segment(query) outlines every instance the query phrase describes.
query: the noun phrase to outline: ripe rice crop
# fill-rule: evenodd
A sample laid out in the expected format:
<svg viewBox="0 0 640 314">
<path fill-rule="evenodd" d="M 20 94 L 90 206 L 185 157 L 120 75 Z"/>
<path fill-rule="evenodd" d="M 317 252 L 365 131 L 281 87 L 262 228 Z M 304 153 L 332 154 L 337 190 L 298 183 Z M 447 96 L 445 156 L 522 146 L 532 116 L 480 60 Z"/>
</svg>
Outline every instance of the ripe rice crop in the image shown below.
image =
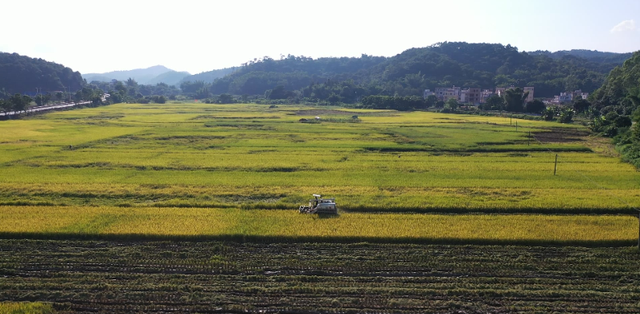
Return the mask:
<svg viewBox="0 0 640 314">
<path fill-rule="evenodd" d="M 366 221 L 382 224 L 377 213 L 387 213 L 413 229 L 398 228 L 389 238 L 431 238 L 435 236 L 417 227 L 430 221 L 415 217 L 440 217 L 410 214 L 462 213 L 595 214 L 634 214 L 640 203 L 637 171 L 612 154 L 605 143 L 592 141 L 581 126 L 517 119 L 446 114 L 290 106 L 271 108 L 264 105 L 244 104 L 224 105 L 169 103 L 162 105 L 121 104 L 104 107 L 51 113 L 22 120 L 0 122 L 0 215 L 10 222 L 16 214 L 16 225 L 3 224 L 3 232 L 103 233 L 112 226 L 126 226 L 124 218 L 136 222 L 110 233 L 159 234 L 155 225 L 145 225 L 155 215 L 176 216 L 179 226 L 174 233 L 168 218 L 158 218 L 167 234 L 274 236 L 298 237 L 309 236 L 319 237 L 330 236 L 323 224 L 350 217 L 379 234 L 346 224 L 339 237 L 372 237 L 385 235 Z M 338 220 L 329 219 L 316 222 L 319 229 L 302 230 L 310 234 L 301 234 L 292 227 L 271 230 L 256 226 L 256 232 L 232 229 L 239 223 L 252 225 L 250 217 L 268 215 L 260 218 L 306 226 L 306 219 L 295 214 L 297 208 L 315 193 L 336 197 L 343 214 Z M 15 206 L 38 206 L 32 227 Z M 212 221 L 190 213 L 199 211 L 215 216 L 224 213 L 229 220 Z M 300 118 L 312 119 L 322 117 L 319 123 L 299 123 Z M 77 221 L 80 217 L 102 217 L 93 222 Z M 515 239 L 537 239 L 537 235 L 527 233 Z M 358 114 L 359 123 L 344 123 Z M 557 175 L 553 175 L 556 153 L 558 157 Z M 120 217 L 129 210 L 140 215 Z M 574 238 L 561 233 L 558 239 Z M 465 233 L 450 233 L 466 239 Z M 626 236 L 605 239 L 631 239 Z M 68 211 L 84 214 L 76 217 Z"/>
<path fill-rule="evenodd" d="M 41 234 L 46 237 L 101 236 L 125 236 L 131 238 L 168 238 L 172 237 L 219 238 L 241 238 L 298 240 L 313 239 L 332 241 L 390 241 L 464 243 L 596 243 L 620 245 L 632 244 L 637 235 L 637 218 L 630 216 L 587 216 L 525 215 L 460 215 L 344 213 L 338 216 L 326 217 L 300 214 L 295 211 L 272 211 L 207 208 L 160 208 L 72 207 L 4 206 L 0 214 L 0 233 L 5 235 L 18 234 L 30 235 Z"/>
</svg>

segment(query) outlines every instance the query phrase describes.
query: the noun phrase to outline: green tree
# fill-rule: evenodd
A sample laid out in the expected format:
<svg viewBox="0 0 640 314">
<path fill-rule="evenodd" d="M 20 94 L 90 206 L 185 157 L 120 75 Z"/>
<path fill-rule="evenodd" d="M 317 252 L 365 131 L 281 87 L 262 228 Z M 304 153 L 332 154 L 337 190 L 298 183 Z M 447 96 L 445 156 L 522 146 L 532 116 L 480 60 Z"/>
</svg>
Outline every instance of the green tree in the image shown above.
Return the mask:
<svg viewBox="0 0 640 314">
<path fill-rule="evenodd" d="M 272 90 L 271 91 L 267 96 L 268 99 L 286 99 L 290 96 L 290 92 L 286 91 L 283 85 L 278 85 Z"/>
<path fill-rule="evenodd" d="M 49 101 L 50 99 L 50 95 L 37 94 L 39 95 L 35 96 L 34 100 L 38 106 L 42 106 L 46 105 Z"/>
<path fill-rule="evenodd" d="M 198 89 L 194 95 L 195 98 L 198 99 L 205 99 L 210 97 L 211 95 L 211 93 L 208 87 L 206 86 L 204 86 L 199 89 Z"/>
<path fill-rule="evenodd" d="M 536 100 L 527 103 L 525 107 L 525 111 L 529 113 L 541 113 L 546 109 L 546 105 L 541 101 L 536 99 Z"/>
<path fill-rule="evenodd" d="M 628 116 L 617 116 L 613 121 L 613 125 L 618 128 L 624 128 L 629 127 L 632 125 L 632 121 L 630 117 Z"/>
<path fill-rule="evenodd" d="M 6 113 L 12 111 L 13 106 L 11 102 L 7 100 L 1 99 L 0 100 L 0 111 L 3 111 L 1 112 Z"/>
<path fill-rule="evenodd" d="M 486 100 L 484 104 L 481 104 L 480 109 L 487 110 L 503 110 L 505 109 L 504 102 L 503 98 L 497 95 L 498 94 L 494 94 L 489 97 Z"/>
<path fill-rule="evenodd" d="M 17 112 L 23 111 L 27 110 L 32 100 L 29 96 L 18 94 L 14 94 L 9 100 L 12 104 L 12 109 Z"/>
<path fill-rule="evenodd" d="M 225 93 L 220 95 L 219 96 L 217 99 L 217 103 L 222 104 L 228 104 L 235 103 L 233 96 Z"/>
<path fill-rule="evenodd" d="M 573 120 L 574 113 L 573 109 L 569 108 L 565 108 L 560 112 L 559 121 L 561 123 L 571 123 Z"/>
<path fill-rule="evenodd" d="M 111 90 L 107 93 L 111 95 L 110 96 L 108 99 L 110 103 L 115 104 L 123 102 L 123 95 L 120 93 L 113 90 Z"/>
<path fill-rule="evenodd" d="M 556 111 L 556 107 L 548 107 L 541 112 L 542 116 L 545 121 L 552 121 L 555 117 L 557 113 Z"/>
<path fill-rule="evenodd" d="M 459 104 L 457 100 L 453 98 L 451 98 L 446 101 L 444 108 L 445 109 L 453 111 L 458 109 L 459 108 Z"/>
<path fill-rule="evenodd" d="M 83 98 L 83 96 L 82 91 L 77 91 L 74 95 L 74 100 L 77 104 L 77 102 L 81 102 Z"/>
<path fill-rule="evenodd" d="M 341 97 L 338 95 L 334 93 L 332 93 L 327 99 L 332 105 L 336 105 L 337 104 L 341 101 Z"/>
<path fill-rule="evenodd" d="M 632 114 L 632 121 L 636 123 L 633 124 L 633 137 L 636 141 L 640 141 L 640 86 L 638 87 L 629 88 L 627 98 L 631 101 L 635 108 Z"/>
<path fill-rule="evenodd" d="M 436 104 L 438 100 L 436 96 L 434 95 L 429 95 L 425 100 L 425 108 L 435 107 Z"/>
<path fill-rule="evenodd" d="M 583 97 L 578 96 L 573 101 L 573 109 L 574 109 L 576 113 L 581 113 L 585 112 L 590 108 L 591 104 L 588 100 L 584 99 L 581 98 Z"/>
<path fill-rule="evenodd" d="M 159 95 L 155 95 L 151 97 L 152 101 L 159 104 L 163 104 L 166 103 L 166 99 L 165 96 Z"/>
<path fill-rule="evenodd" d="M 525 92 L 519 87 L 515 88 L 511 88 L 506 90 L 504 95 L 504 99 L 507 111 L 514 112 L 522 112 L 524 109 L 524 104 L 529 92 Z"/>
</svg>

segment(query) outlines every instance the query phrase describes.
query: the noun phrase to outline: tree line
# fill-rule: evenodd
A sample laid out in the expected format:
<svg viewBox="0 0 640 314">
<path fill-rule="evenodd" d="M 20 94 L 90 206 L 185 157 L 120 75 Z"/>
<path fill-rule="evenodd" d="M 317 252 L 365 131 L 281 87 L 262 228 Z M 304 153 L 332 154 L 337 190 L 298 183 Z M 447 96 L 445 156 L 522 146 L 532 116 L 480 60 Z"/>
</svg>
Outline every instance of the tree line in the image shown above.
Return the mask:
<svg viewBox="0 0 640 314">
<path fill-rule="evenodd" d="M 49 93 L 45 94 L 39 94 L 34 97 L 18 93 L 10 95 L 4 91 L 0 93 L 0 112 L 6 113 L 13 112 L 24 112 L 34 106 L 45 106 L 51 103 L 74 102 L 91 101 L 91 106 L 97 106 L 105 104 L 103 100 L 103 92 L 99 89 L 86 86 L 72 94 L 57 92 L 54 94 Z"/>
<path fill-rule="evenodd" d="M 640 51 L 638 51 L 621 66 L 614 68 L 607 77 L 602 87 L 589 96 L 589 102 L 582 105 L 587 107 L 583 109 L 590 118 L 590 128 L 601 135 L 613 138 L 616 148 L 623 155 L 623 159 L 640 168 Z"/>
</svg>

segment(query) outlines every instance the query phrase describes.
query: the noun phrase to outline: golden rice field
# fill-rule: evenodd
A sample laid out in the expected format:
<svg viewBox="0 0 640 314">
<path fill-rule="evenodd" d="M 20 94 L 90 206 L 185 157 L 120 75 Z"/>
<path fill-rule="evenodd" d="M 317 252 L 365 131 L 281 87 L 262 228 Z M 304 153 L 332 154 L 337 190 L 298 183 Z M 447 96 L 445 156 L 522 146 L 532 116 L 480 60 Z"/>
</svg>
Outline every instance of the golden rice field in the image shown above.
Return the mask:
<svg viewBox="0 0 640 314">
<path fill-rule="evenodd" d="M 52 237 L 70 235 L 122 236 L 119 238 L 163 238 L 167 236 L 177 236 L 207 239 L 217 239 L 226 237 L 266 239 L 298 240 L 311 238 L 333 240 L 344 237 L 356 241 L 388 241 L 429 239 L 430 241 L 467 242 L 552 243 L 583 243 L 591 241 L 613 244 L 632 244 L 637 238 L 637 218 L 631 216 L 539 215 L 467 215 L 372 213 L 346 213 L 332 217 L 319 217 L 315 215 L 301 215 L 295 211 L 245 210 L 234 208 L 165 208 L 75 207 L 5 206 L 0 214 L 0 229 L 4 233 L 44 234 Z"/>
<path fill-rule="evenodd" d="M 208 236 L 318 237 L 565 241 L 631 241 L 637 233 L 637 219 L 631 217 L 640 205 L 639 175 L 631 165 L 622 162 L 605 142 L 589 137 L 583 126 L 507 118 L 433 113 L 282 106 L 276 108 L 251 104 L 221 105 L 190 103 L 124 104 L 52 113 L 0 123 L 0 233 L 5 235 L 27 233 L 58 234 L 124 234 Z M 313 192 L 337 198 L 341 216 L 327 219 L 297 214 L 297 207 L 307 202 Z M 553 163 L 558 154 L 557 175 Z M 308 118 L 312 123 L 298 122 Z"/>
</svg>

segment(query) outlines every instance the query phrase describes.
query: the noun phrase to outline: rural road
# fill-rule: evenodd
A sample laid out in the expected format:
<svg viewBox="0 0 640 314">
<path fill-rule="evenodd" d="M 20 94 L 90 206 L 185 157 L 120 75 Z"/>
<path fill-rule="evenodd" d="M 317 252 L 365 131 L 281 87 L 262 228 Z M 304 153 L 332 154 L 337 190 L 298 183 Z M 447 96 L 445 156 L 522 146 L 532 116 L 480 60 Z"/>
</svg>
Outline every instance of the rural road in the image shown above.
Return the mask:
<svg viewBox="0 0 640 314">
<path fill-rule="evenodd" d="M 28 113 L 58 109 L 72 107 L 91 103 L 91 101 L 82 101 L 84 102 L 72 103 L 64 103 L 55 105 L 47 106 L 34 107 L 24 111 L 19 111 L 17 112 L 13 111 L 4 113 L 0 113 L 0 116 L 9 116 L 24 113 Z M 106 98 L 110 96 L 109 94 L 104 94 L 102 98 L 102 101 L 106 101 Z"/>
</svg>

